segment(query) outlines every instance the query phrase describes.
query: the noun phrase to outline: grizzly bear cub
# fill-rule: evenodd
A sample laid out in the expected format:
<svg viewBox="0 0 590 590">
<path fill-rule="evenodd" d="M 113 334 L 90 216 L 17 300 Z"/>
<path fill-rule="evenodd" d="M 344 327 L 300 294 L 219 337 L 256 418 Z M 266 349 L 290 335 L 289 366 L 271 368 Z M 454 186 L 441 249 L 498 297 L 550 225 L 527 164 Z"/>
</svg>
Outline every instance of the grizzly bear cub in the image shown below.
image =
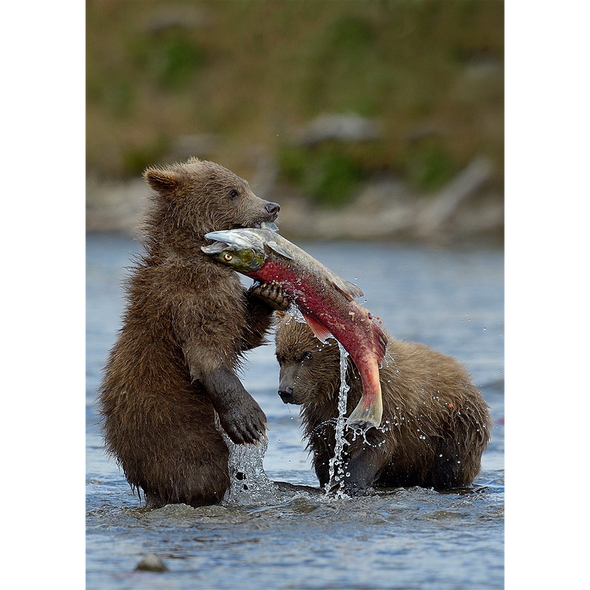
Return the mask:
<svg viewBox="0 0 590 590">
<path fill-rule="evenodd" d="M 147 169 L 143 176 L 155 192 L 145 228 L 144 253 L 136 263 L 127 286 L 127 306 L 118 340 L 110 352 L 100 392 L 101 411 L 107 452 L 116 458 L 132 488 L 139 493 L 143 490 L 148 506 L 155 507 L 170 503 L 184 503 L 197 506 L 220 502 L 230 484 L 228 469 L 228 448 L 216 420 L 234 443 L 254 443 L 264 436 L 267 417 L 236 376 L 242 353 L 263 343 L 265 333 L 271 324 L 273 307 L 251 290 L 247 292 L 234 271 L 213 261 L 201 251 L 206 232 L 256 226 L 276 219 L 280 206 L 257 197 L 245 181 L 220 165 L 194 158 L 185 163 Z"/>
<path fill-rule="evenodd" d="M 340 382 L 340 354 L 337 342 L 330 338 L 323 343 L 315 337 L 307 325 L 296 321 L 291 315 L 278 312 L 279 318 L 276 335 L 276 353 L 280 368 L 279 394 L 285 403 L 301 405 L 300 413 L 305 438 L 321 486 L 338 487 L 350 495 L 361 494 L 369 487 L 406 487 L 417 486 L 442 489 L 468 486 L 480 470 L 481 456 L 488 442 L 491 419 L 487 405 L 465 371 L 457 361 L 420 344 L 401 342 L 390 337 L 380 374 L 383 404 L 383 416 L 380 428 L 373 427 L 364 432 L 347 428 L 340 481 L 330 480 L 330 463 L 335 453 L 335 430 Z M 347 398 L 347 415 L 355 408 L 362 394 L 362 385 L 356 368 L 349 356 L 346 381 L 350 387 Z"/>
</svg>

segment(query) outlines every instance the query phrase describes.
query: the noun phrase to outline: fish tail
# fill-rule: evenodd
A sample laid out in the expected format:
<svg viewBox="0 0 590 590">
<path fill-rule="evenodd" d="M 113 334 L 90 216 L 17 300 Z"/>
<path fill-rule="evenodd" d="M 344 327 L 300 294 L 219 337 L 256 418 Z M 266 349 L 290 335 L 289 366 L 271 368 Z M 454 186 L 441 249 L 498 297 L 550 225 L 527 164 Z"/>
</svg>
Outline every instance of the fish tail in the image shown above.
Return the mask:
<svg viewBox="0 0 590 590">
<path fill-rule="evenodd" d="M 360 424 L 367 424 L 371 426 L 380 427 L 383 410 L 381 391 L 379 389 L 379 393 L 374 402 L 368 406 L 364 406 L 362 398 L 347 420 L 347 425 Z"/>
<path fill-rule="evenodd" d="M 376 362 L 366 377 L 362 377 L 363 385 L 363 394 L 360 401 L 347 420 L 348 425 L 365 423 L 376 427 L 380 427 L 383 412 L 381 388 L 379 377 L 379 371 Z"/>
</svg>

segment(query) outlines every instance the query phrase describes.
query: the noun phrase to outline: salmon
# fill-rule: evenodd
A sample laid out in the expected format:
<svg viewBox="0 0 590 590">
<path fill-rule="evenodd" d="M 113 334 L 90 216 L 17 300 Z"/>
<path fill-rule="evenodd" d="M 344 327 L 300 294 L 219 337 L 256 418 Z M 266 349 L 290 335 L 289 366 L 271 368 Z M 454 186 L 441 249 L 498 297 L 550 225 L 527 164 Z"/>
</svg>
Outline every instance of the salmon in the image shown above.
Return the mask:
<svg viewBox="0 0 590 590">
<path fill-rule="evenodd" d="M 348 424 L 363 424 L 379 427 L 382 416 L 382 405 L 379 369 L 384 357 L 387 343 L 387 336 L 373 320 L 373 316 L 354 299 L 364 295 L 359 287 L 339 277 L 303 250 L 287 240 L 270 227 L 242 228 L 207 233 L 204 238 L 215 240 L 213 244 L 201 248 L 203 252 L 215 260 L 261 283 L 278 283 L 300 311 L 316 337 L 323 342 L 332 335 L 341 343 L 352 359 L 360 375 L 363 387 L 363 393 L 360 401 L 347 420 Z"/>
</svg>

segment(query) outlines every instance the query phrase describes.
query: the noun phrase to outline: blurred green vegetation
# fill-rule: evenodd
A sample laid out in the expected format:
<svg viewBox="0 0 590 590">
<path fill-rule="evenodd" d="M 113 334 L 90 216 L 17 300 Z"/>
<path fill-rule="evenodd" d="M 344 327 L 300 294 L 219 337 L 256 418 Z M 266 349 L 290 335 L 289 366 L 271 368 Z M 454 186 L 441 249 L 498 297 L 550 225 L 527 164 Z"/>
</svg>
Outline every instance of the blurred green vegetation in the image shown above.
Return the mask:
<svg viewBox="0 0 590 590">
<path fill-rule="evenodd" d="M 373 170 L 377 169 L 378 154 L 380 142 L 371 142 L 371 145 L 359 145 L 353 142 L 326 141 L 312 147 L 281 145 L 277 148 L 279 169 L 285 180 L 301 187 L 306 195 L 326 205 L 333 206 L 345 203 L 352 195 L 359 182 L 368 178 Z"/>
<path fill-rule="evenodd" d="M 334 205 L 349 197 L 358 183 L 376 173 L 400 174 L 417 188 L 428 191 L 442 186 L 476 155 L 488 155 L 495 164 L 495 181 L 501 189 L 503 181 L 504 106 L 504 3 L 499 0 L 334 0 L 330 1 L 280 0 L 173 1 L 169 0 L 87 0 L 87 171 L 99 177 L 118 178 L 138 175 L 147 166 L 164 160 L 178 136 L 212 134 L 223 138 L 227 151 L 219 162 L 247 176 L 239 148 L 262 145 L 277 157 L 282 178 L 296 184 L 312 197 Z M 380 120 L 384 135 L 378 140 L 359 142 L 331 141 L 305 148 L 292 139 L 303 126 L 322 113 L 351 113 Z"/>
</svg>

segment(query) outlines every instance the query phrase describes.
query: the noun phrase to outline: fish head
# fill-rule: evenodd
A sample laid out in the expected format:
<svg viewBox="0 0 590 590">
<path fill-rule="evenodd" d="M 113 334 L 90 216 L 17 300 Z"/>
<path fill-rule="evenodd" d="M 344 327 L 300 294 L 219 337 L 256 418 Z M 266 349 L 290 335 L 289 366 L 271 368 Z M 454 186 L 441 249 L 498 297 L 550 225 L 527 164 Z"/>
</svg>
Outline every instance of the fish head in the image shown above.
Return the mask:
<svg viewBox="0 0 590 590">
<path fill-rule="evenodd" d="M 228 231 L 212 232 L 204 236 L 210 239 L 215 239 L 216 241 L 210 245 L 201 247 L 202 251 L 211 258 L 239 272 L 244 273 L 255 272 L 259 270 L 264 266 L 267 257 L 264 252 L 264 247 L 251 242 L 240 236 L 235 235 L 238 230 L 232 230 Z"/>
</svg>

